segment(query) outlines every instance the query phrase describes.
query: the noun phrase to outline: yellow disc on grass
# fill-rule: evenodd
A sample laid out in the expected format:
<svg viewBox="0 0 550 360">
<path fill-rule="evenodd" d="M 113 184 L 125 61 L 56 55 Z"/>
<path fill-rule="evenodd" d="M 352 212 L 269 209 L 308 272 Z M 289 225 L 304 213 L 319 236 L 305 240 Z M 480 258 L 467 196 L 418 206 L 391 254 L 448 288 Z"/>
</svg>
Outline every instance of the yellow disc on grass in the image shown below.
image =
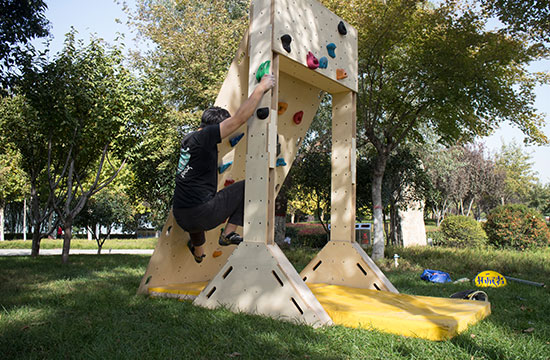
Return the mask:
<svg viewBox="0 0 550 360">
<path fill-rule="evenodd" d="M 495 271 L 490 270 L 486 271 L 482 271 L 475 277 L 474 281 L 477 287 L 501 287 L 506 286 L 507 282 L 505 277 L 497 272 Z"/>
</svg>

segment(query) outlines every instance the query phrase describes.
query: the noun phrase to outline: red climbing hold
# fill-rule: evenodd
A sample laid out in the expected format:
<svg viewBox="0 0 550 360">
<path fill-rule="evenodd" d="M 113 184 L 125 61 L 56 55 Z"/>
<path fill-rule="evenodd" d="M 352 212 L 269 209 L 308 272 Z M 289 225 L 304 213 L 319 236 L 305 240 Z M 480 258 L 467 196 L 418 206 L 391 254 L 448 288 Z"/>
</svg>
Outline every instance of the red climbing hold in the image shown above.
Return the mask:
<svg viewBox="0 0 550 360">
<path fill-rule="evenodd" d="M 226 187 L 233 184 L 234 182 L 235 184 L 235 180 L 233 179 L 226 179 L 224 185 L 224 187 Z"/>
<path fill-rule="evenodd" d="M 302 111 L 300 111 L 295 114 L 294 113 L 293 119 L 294 123 L 298 125 L 301 123 L 303 116 L 304 112 Z"/>
<path fill-rule="evenodd" d="M 307 57 L 307 64 L 310 69 L 317 69 L 319 66 L 319 60 L 310 52 L 308 52 Z"/>
</svg>

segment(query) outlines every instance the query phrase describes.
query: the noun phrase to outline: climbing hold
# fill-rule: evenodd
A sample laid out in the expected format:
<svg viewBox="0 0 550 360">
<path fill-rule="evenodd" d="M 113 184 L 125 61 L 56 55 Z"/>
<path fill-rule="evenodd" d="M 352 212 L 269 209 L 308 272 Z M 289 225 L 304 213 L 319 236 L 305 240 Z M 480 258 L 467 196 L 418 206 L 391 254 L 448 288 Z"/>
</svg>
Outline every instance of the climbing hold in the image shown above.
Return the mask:
<svg viewBox="0 0 550 360">
<path fill-rule="evenodd" d="M 330 57 L 335 58 L 336 56 L 335 52 L 336 46 L 334 43 L 330 43 L 326 46 L 327 48 L 327 50 Z"/>
<path fill-rule="evenodd" d="M 307 64 L 310 69 L 317 69 L 319 66 L 319 60 L 314 56 L 312 52 L 308 52 L 307 57 Z"/>
<path fill-rule="evenodd" d="M 258 82 L 260 82 L 264 75 L 268 74 L 269 73 L 270 65 L 271 60 L 268 60 L 266 61 L 260 65 L 256 73 L 256 78 Z"/>
<path fill-rule="evenodd" d="M 213 258 L 216 258 L 222 255 L 222 251 L 220 250 L 215 250 L 212 255 Z"/>
<path fill-rule="evenodd" d="M 293 117 L 293 120 L 295 124 L 299 125 L 301 123 L 303 116 L 304 112 L 302 111 L 298 111 L 300 112 L 295 113 Z"/>
<path fill-rule="evenodd" d="M 230 144 L 232 147 L 236 146 L 239 141 L 243 138 L 244 134 L 245 133 L 240 133 L 240 134 L 233 137 L 229 140 Z"/>
<path fill-rule="evenodd" d="M 288 107 L 288 104 L 283 102 L 278 102 L 278 115 L 281 115 L 285 113 Z"/>
<path fill-rule="evenodd" d="M 264 108 L 259 108 L 256 113 L 257 117 L 262 120 L 264 120 L 268 117 L 270 112 L 268 107 L 262 107 Z"/>
<path fill-rule="evenodd" d="M 279 140 L 280 136 L 279 134 L 277 137 L 277 145 L 276 156 L 279 156 L 281 152 L 281 145 Z"/>
<path fill-rule="evenodd" d="M 327 57 L 324 57 L 323 55 L 323 57 L 319 59 L 319 68 L 322 69 L 326 69 L 328 66 L 328 61 Z"/>
<path fill-rule="evenodd" d="M 292 37 L 290 35 L 286 34 L 281 37 L 281 40 L 283 48 L 283 49 L 289 53 L 291 52 L 291 47 L 290 45 L 292 41 Z"/>
<path fill-rule="evenodd" d="M 338 32 L 342 35 L 347 35 L 347 30 L 345 25 L 343 21 L 340 21 L 339 25 L 338 23 Z"/>
<path fill-rule="evenodd" d="M 336 72 L 336 76 L 337 80 L 341 80 L 347 78 L 348 75 L 344 69 L 337 69 Z"/>
<path fill-rule="evenodd" d="M 232 162 L 232 161 L 225 164 L 219 166 L 219 173 L 222 174 L 224 172 L 231 166 Z"/>
<path fill-rule="evenodd" d="M 233 184 L 234 182 L 235 184 L 235 180 L 233 179 L 229 179 L 231 178 L 227 179 L 226 179 L 224 183 L 224 187 L 226 187 Z"/>
<path fill-rule="evenodd" d="M 284 159 L 285 158 L 278 158 L 276 162 L 276 166 L 278 167 L 282 166 L 286 166 L 287 165 Z"/>
</svg>

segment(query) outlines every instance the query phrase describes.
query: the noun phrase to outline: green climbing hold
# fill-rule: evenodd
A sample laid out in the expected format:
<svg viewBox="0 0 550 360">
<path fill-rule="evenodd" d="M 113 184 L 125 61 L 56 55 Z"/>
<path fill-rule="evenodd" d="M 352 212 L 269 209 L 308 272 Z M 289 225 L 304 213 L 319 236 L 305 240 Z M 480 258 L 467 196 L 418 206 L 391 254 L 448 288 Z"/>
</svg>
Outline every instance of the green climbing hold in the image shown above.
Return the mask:
<svg viewBox="0 0 550 360">
<path fill-rule="evenodd" d="M 271 61 L 269 60 L 266 61 L 260 65 L 256 73 L 256 78 L 258 82 L 260 82 L 264 75 L 269 74 L 270 65 Z"/>
</svg>

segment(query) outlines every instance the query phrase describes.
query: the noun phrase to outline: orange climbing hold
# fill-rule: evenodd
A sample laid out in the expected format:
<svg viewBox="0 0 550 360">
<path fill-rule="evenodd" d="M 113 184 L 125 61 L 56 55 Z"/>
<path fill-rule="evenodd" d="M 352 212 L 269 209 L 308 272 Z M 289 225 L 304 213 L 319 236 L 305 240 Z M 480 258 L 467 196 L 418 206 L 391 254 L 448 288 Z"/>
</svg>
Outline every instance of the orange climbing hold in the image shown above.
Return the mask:
<svg viewBox="0 0 550 360">
<path fill-rule="evenodd" d="M 220 250 L 215 250 L 212 255 L 213 259 L 214 258 L 218 257 L 222 255 L 222 251 Z"/>
<path fill-rule="evenodd" d="M 281 115 L 285 113 L 288 107 L 288 104 L 283 102 L 278 102 L 278 115 Z"/>
<path fill-rule="evenodd" d="M 348 76 L 347 72 L 343 69 L 337 69 L 336 72 L 336 76 L 337 80 L 341 80 L 347 78 Z"/>
</svg>

